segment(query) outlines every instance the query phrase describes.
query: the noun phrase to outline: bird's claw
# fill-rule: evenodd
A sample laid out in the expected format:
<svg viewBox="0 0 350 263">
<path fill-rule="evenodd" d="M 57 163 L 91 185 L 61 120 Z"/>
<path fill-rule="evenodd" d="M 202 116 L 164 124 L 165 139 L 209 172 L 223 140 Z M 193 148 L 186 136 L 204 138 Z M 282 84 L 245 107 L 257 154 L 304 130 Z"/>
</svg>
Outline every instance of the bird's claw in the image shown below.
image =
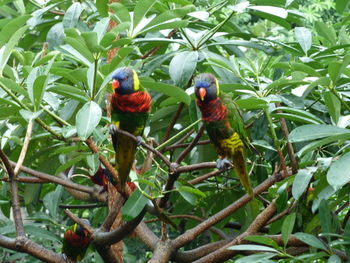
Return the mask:
<svg viewBox="0 0 350 263">
<path fill-rule="evenodd" d="M 142 143 L 143 142 L 143 138 L 140 136 L 136 136 L 137 140 L 137 146 L 140 146 Z"/>
<path fill-rule="evenodd" d="M 217 160 L 217 167 L 219 170 L 223 170 L 227 168 L 232 166 L 232 164 L 227 158 L 221 159 L 221 158 Z"/>
<path fill-rule="evenodd" d="M 111 124 L 109 127 L 109 134 L 111 135 L 115 135 L 117 132 L 117 128 L 115 124 Z"/>
</svg>

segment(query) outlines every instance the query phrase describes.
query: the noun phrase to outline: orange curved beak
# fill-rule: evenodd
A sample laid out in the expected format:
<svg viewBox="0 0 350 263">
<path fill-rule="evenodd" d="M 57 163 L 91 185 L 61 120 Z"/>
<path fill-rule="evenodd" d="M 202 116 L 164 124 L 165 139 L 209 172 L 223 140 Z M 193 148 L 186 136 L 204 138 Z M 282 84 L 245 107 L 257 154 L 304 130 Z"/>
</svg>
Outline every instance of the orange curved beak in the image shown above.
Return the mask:
<svg viewBox="0 0 350 263">
<path fill-rule="evenodd" d="M 113 79 L 112 83 L 112 87 L 114 91 L 119 88 L 119 84 L 120 85 L 118 80 L 114 79 Z"/>
<path fill-rule="evenodd" d="M 204 88 L 199 88 L 199 92 L 198 90 L 199 94 L 199 96 L 202 102 L 203 100 L 204 102 L 204 99 L 206 95 L 206 89 Z"/>
</svg>

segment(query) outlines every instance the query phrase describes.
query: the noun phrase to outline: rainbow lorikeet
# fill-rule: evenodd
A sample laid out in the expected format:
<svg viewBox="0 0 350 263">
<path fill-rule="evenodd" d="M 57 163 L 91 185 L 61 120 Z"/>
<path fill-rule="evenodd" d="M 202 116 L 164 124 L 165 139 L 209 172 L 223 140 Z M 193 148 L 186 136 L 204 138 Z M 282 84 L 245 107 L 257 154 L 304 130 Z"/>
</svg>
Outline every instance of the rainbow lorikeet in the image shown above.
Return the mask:
<svg viewBox="0 0 350 263">
<path fill-rule="evenodd" d="M 115 181 L 110 174 L 107 169 L 104 168 L 103 169 L 101 165 L 93 176 L 89 176 L 92 182 L 103 187 L 103 191 L 107 191 L 108 185 L 108 183 L 109 181 L 112 185 L 116 186 L 116 182 Z M 136 187 L 136 185 L 132 182 L 127 182 L 128 186 L 130 187 L 131 191 L 134 191 Z"/>
<path fill-rule="evenodd" d="M 112 124 L 110 128 L 114 149 L 116 153 L 116 166 L 119 176 L 122 188 L 124 188 L 134 161 L 136 149 L 138 143 L 129 137 L 125 135 L 117 133 L 114 127 L 124 130 L 138 137 L 140 142 L 147 121 L 151 105 L 151 97 L 140 85 L 139 79 L 136 72 L 129 67 L 123 67 L 117 69 L 112 76 L 112 84 L 113 92 L 110 98 Z"/>
<path fill-rule="evenodd" d="M 74 261 L 81 261 L 84 256 L 91 240 L 89 232 L 86 229 L 79 225 L 75 223 L 75 224 L 67 229 L 64 235 L 63 242 L 62 251 L 66 256 L 68 258 Z M 84 218 L 84 222 L 90 226 L 90 222 Z"/>
<path fill-rule="evenodd" d="M 222 169 L 229 163 L 229 159 L 233 161 L 236 173 L 239 177 L 242 184 L 250 195 L 253 197 L 253 192 L 246 166 L 245 149 L 245 144 L 248 140 L 243 121 L 241 116 L 237 107 L 228 95 L 223 93 L 220 91 L 218 82 L 214 75 L 207 73 L 202 73 L 195 77 L 195 94 L 197 98 L 197 104 L 202 113 L 202 119 L 205 123 L 207 132 L 209 137 L 220 157 L 218 161 L 218 168 Z"/>
</svg>

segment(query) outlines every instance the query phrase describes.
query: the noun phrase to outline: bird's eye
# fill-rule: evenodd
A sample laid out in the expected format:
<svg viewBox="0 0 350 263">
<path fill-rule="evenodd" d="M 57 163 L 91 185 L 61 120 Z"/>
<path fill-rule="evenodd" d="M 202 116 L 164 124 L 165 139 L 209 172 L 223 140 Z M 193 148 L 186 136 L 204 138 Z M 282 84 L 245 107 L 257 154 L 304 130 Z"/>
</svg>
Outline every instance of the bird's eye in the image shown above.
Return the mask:
<svg viewBox="0 0 350 263">
<path fill-rule="evenodd" d="M 128 80 L 128 77 L 126 77 L 122 80 Z"/>
</svg>

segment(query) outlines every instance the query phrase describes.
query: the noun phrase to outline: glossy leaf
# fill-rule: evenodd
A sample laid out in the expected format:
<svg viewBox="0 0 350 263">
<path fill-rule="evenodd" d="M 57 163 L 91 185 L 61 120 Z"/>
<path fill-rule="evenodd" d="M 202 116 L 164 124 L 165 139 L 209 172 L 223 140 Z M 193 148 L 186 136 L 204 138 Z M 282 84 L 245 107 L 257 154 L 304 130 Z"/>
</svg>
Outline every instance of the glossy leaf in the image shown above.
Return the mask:
<svg viewBox="0 0 350 263">
<path fill-rule="evenodd" d="M 327 180 L 330 185 L 336 190 L 340 189 L 343 186 L 349 182 L 350 182 L 350 152 L 348 152 L 342 156 L 332 164 L 327 174 Z"/>
<path fill-rule="evenodd" d="M 78 112 L 76 116 L 76 126 L 78 135 L 82 140 L 86 140 L 92 133 L 93 131 L 99 123 L 100 120 L 102 116 L 102 111 L 99 105 L 92 101 L 90 101 L 85 104 Z"/>
<path fill-rule="evenodd" d="M 82 12 L 83 11 L 82 6 L 79 2 L 75 2 L 68 8 L 63 18 L 63 20 L 62 22 L 64 27 L 67 28 L 74 28 L 77 26 L 79 18 Z"/>
<path fill-rule="evenodd" d="M 294 227 L 296 216 L 296 214 L 295 213 L 291 213 L 286 217 L 285 218 L 282 225 L 282 238 L 284 243 L 284 247 L 286 247 L 288 242 L 288 240 L 290 236 L 292 233 Z"/>
<path fill-rule="evenodd" d="M 233 250 L 248 251 L 265 251 L 278 253 L 279 252 L 275 249 L 270 247 L 258 245 L 237 245 L 226 248 L 229 250 Z"/>
<path fill-rule="evenodd" d="M 299 200 L 300 197 L 304 192 L 309 184 L 310 181 L 314 173 L 316 172 L 317 168 L 315 167 L 309 167 L 305 169 L 300 169 L 296 175 L 293 184 L 292 189 L 292 193 L 293 197 L 297 200 Z"/>
<path fill-rule="evenodd" d="M 128 199 L 124 205 L 122 209 L 123 219 L 128 221 L 136 217 L 144 208 L 148 200 L 147 198 L 143 196 L 139 189 L 136 189 Z"/>
<path fill-rule="evenodd" d="M 310 234 L 298 232 L 293 235 L 298 239 L 311 246 L 317 248 L 321 249 L 326 250 L 326 248 L 322 242 L 317 238 L 314 236 Z"/>
<path fill-rule="evenodd" d="M 312 44 L 312 34 L 310 30 L 304 27 L 297 27 L 294 29 L 295 37 L 296 39 L 305 53 L 306 55 Z"/>
<path fill-rule="evenodd" d="M 174 97 L 175 98 L 179 100 L 177 101 L 183 102 L 188 105 L 190 104 L 191 99 L 190 97 L 184 90 L 172 85 L 163 83 L 140 79 L 141 83 L 145 88 L 159 92 L 164 94 L 170 97 Z"/>
<path fill-rule="evenodd" d="M 198 59 L 198 52 L 196 51 L 185 51 L 175 55 L 173 59 L 171 61 L 169 67 L 169 74 L 175 85 L 184 88 L 191 78 L 194 71 L 196 67 Z"/>
<path fill-rule="evenodd" d="M 28 26 L 24 26 L 19 29 L 10 37 L 9 41 L 5 45 L 0 48 L 0 76 L 2 76 L 3 71 L 6 64 L 11 54 L 12 49 L 16 46 L 19 40 L 27 29 L 28 29 Z"/>
<path fill-rule="evenodd" d="M 322 124 L 318 125 L 308 124 L 310 125 L 305 125 L 298 127 L 291 132 L 288 138 L 290 142 L 297 142 L 313 140 L 336 135 L 346 134 L 350 133 L 349 129 L 339 128 L 335 126 Z"/>
</svg>

